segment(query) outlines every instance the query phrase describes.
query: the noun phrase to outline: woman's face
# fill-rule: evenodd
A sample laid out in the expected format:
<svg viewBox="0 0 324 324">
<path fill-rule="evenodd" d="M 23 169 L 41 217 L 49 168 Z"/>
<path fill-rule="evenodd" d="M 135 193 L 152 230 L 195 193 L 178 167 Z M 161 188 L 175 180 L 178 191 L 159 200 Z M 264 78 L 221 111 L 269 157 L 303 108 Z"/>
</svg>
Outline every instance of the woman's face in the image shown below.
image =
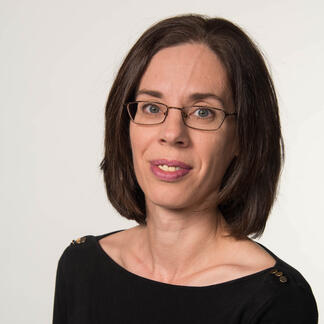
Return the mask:
<svg viewBox="0 0 324 324">
<path fill-rule="evenodd" d="M 180 110 L 170 109 L 167 117 L 164 123 L 155 125 L 137 125 L 130 122 L 130 136 L 134 167 L 135 172 L 138 182 L 146 197 L 146 203 L 169 209 L 198 208 L 214 207 L 222 178 L 230 162 L 236 153 L 235 128 L 235 117 L 227 117 L 221 127 L 215 131 L 206 131 L 189 128 L 183 122 Z M 189 43 L 163 49 L 156 54 L 152 59 L 140 82 L 136 97 L 136 101 L 149 101 L 160 102 L 173 107 L 180 107 L 198 105 L 222 108 L 229 112 L 234 112 L 232 97 L 225 68 L 217 56 L 205 45 Z M 151 162 L 163 159 L 183 162 L 191 167 L 188 173 L 175 179 L 171 179 L 175 172 L 172 168 L 168 170 L 161 170 L 158 166 L 152 167 Z M 212 94 L 216 96 L 200 96 L 201 98 L 191 96 L 197 94 Z M 160 162 L 164 165 L 168 162 Z"/>
</svg>

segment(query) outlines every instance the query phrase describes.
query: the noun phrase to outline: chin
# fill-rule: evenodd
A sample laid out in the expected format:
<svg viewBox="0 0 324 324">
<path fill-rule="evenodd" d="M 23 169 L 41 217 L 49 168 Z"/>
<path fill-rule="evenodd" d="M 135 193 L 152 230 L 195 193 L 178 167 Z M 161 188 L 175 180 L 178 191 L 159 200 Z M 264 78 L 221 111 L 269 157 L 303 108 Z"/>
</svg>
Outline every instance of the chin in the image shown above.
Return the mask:
<svg viewBox="0 0 324 324">
<path fill-rule="evenodd" d="M 152 206 L 156 206 L 162 208 L 173 210 L 183 209 L 187 208 L 192 204 L 193 200 L 192 198 L 186 197 L 182 195 L 179 197 L 172 195 L 172 193 L 168 192 L 168 194 L 164 195 L 160 192 L 154 195 L 151 191 L 150 195 L 146 196 L 146 203 Z"/>
</svg>

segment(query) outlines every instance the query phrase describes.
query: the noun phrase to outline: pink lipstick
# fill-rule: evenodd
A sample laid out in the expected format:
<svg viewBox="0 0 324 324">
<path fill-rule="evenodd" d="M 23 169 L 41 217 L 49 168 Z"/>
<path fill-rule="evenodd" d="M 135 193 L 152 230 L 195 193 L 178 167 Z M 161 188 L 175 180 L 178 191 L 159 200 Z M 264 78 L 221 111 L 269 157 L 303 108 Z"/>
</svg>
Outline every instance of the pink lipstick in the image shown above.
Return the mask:
<svg viewBox="0 0 324 324">
<path fill-rule="evenodd" d="M 192 168 L 191 166 L 181 161 L 173 160 L 160 159 L 158 160 L 151 161 L 151 170 L 155 176 L 162 180 L 169 181 L 174 181 L 184 176 L 188 173 L 189 173 Z M 159 166 L 164 167 L 162 166 L 174 167 L 177 169 L 175 170 L 170 171 L 168 170 L 164 170 L 159 167 Z"/>
</svg>

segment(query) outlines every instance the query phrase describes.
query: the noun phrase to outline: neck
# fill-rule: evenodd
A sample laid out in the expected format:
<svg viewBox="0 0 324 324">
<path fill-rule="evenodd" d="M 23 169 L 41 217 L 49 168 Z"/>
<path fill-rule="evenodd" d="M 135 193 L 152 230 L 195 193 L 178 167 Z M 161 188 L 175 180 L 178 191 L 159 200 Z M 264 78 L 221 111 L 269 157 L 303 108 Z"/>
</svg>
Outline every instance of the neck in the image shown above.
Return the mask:
<svg viewBox="0 0 324 324">
<path fill-rule="evenodd" d="M 145 260 L 145 265 L 151 277 L 158 281 L 169 282 L 175 282 L 183 280 L 193 274 L 209 267 L 211 263 L 223 262 L 226 256 L 225 247 L 227 242 L 234 238 L 225 238 L 224 235 L 229 233 L 225 230 L 226 223 L 220 211 L 191 212 L 176 213 L 159 209 L 147 214 L 147 225 L 141 225 L 136 228 L 142 233 L 136 237 L 139 238 L 140 255 L 140 259 Z"/>
</svg>

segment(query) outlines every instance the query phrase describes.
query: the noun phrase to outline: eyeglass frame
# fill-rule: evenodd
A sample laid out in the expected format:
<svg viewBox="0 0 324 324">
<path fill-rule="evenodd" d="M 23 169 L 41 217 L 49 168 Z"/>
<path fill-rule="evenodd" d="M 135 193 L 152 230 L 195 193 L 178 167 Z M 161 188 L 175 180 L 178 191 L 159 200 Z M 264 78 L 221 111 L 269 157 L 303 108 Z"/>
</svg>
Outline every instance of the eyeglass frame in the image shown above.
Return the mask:
<svg viewBox="0 0 324 324">
<path fill-rule="evenodd" d="M 227 116 L 233 116 L 237 115 L 237 112 L 235 112 L 229 113 L 224 110 L 225 109 L 208 106 L 194 106 L 196 105 L 185 107 L 179 107 L 169 106 L 160 102 L 150 101 L 131 101 L 133 102 L 128 102 L 123 104 L 123 105 L 127 110 L 130 118 L 132 122 L 138 125 L 149 125 L 147 126 L 154 125 L 158 125 L 163 123 L 166 119 L 168 115 L 169 109 L 176 109 L 181 111 L 182 120 L 183 120 L 185 126 L 186 126 L 193 129 L 207 131 L 215 131 L 221 128 L 221 127 L 225 120 Z M 214 129 L 203 129 L 190 126 L 186 124 L 185 117 L 184 115 L 186 114 L 183 110 L 186 108 L 193 108 L 191 107 L 204 108 L 209 108 L 221 111 L 224 113 L 224 117 L 218 128 Z M 164 118 L 161 122 L 152 124 L 146 124 L 135 122 L 129 110 L 129 105 L 132 104 L 137 103 L 141 103 L 139 102 L 153 103 L 162 105 L 166 107 L 166 112 L 162 114 L 164 114 Z"/>
</svg>

